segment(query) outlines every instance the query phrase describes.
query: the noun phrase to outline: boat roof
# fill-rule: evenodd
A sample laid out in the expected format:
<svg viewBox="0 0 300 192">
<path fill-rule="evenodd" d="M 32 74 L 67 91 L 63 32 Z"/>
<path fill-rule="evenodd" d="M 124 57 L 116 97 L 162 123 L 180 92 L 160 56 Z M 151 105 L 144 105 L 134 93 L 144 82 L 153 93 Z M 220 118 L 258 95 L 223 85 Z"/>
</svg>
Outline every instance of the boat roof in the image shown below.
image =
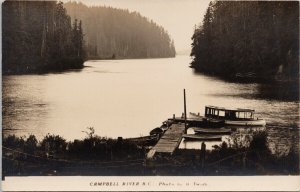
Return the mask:
<svg viewBox="0 0 300 192">
<path fill-rule="evenodd" d="M 213 106 L 207 105 L 209 106 L 204 106 L 211 109 L 213 109 L 226 111 L 230 111 L 243 112 L 252 112 L 256 111 L 252 109 L 238 108 L 228 108 Z"/>
</svg>

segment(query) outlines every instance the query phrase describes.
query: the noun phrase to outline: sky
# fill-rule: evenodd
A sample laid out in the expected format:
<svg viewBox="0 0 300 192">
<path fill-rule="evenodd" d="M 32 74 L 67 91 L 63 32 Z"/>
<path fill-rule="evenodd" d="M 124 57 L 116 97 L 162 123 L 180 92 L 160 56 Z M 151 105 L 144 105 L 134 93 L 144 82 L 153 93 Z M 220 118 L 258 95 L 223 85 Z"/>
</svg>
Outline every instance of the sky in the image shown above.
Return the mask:
<svg viewBox="0 0 300 192">
<path fill-rule="evenodd" d="M 114 7 L 116 8 L 127 9 L 130 11 L 136 11 L 147 18 L 151 19 L 159 25 L 164 27 L 165 31 L 166 29 L 174 41 L 176 50 L 178 54 L 186 53 L 187 55 L 190 51 L 192 42 L 191 38 L 193 34 L 195 26 L 200 24 L 202 20 L 207 8 L 210 1 L 208 0 L 76 0 L 88 5 L 102 5 Z"/>
</svg>

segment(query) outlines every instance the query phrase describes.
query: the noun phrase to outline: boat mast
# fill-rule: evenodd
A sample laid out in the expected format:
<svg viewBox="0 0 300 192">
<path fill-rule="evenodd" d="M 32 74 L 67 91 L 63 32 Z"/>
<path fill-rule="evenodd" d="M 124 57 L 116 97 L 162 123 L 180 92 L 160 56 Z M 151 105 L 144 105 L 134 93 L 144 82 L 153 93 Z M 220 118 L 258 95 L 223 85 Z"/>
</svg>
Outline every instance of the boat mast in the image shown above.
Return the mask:
<svg viewBox="0 0 300 192">
<path fill-rule="evenodd" d="M 184 91 L 184 113 L 185 127 L 185 133 L 187 133 L 187 127 L 186 118 L 187 120 L 186 113 L 186 99 L 185 88 Z"/>
</svg>

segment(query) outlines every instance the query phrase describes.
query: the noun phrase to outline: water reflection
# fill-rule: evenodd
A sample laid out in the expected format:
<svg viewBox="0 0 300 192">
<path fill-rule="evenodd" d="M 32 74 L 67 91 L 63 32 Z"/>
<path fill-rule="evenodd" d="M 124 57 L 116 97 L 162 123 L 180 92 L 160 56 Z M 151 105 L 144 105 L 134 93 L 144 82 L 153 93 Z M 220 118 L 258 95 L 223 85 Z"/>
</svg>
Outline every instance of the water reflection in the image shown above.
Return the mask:
<svg viewBox="0 0 300 192">
<path fill-rule="evenodd" d="M 255 98 L 256 99 L 268 100 L 287 101 L 291 101 L 299 102 L 299 81 L 294 80 L 292 81 L 282 81 L 264 82 L 260 83 L 254 82 L 248 81 L 250 82 L 240 82 L 236 80 L 232 80 L 219 78 L 204 74 L 199 72 L 193 71 L 193 74 L 197 76 L 204 76 L 209 79 L 213 79 L 226 82 L 230 87 L 235 88 L 233 87 L 239 88 L 239 91 L 233 92 L 216 93 L 212 93 L 211 96 L 226 97 L 237 97 L 251 99 Z M 242 87 L 239 85 L 243 85 Z"/>
<path fill-rule="evenodd" d="M 267 99 L 285 101 L 298 101 L 299 99 L 299 83 L 298 81 L 295 81 L 291 82 L 280 82 L 269 84 L 261 84 L 257 87 L 258 89 L 256 97 L 262 99 Z"/>
<path fill-rule="evenodd" d="M 244 84 L 224 81 L 218 78 L 194 73 L 188 66 L 191 58 L 184 56 L 174 58 L 154 59 L 87 61 L 83 70 L 39 75 L 15 75 L 3 77 L 3 93 L 2 124 L 4 136 L 10 134 L 15 134 L 19 136 L 27 136 L 34 133 L 39 139 L 48 133 L 61 135 L 68 140 L 79 139 L 86 136 L 81 132 L 88 127 L 94 127 L 96 135 L 111 137 L 135 137 L 148 135 L 150 131 L 162 122 L 174 114 L 178 115 L 183 112 L 182 97 L 183 87 L 187 92 L 187 111 L 203 114 L 205 105 L 210 105 L 233 108 L 251 108 L 256 110 L 256 116 L 266 119 L 270 145 L 277 144 L 280 148 L 284 146 L 299 148 L 297 138 L 299 134 L 299 100 L 289 100 L 293 98 L 285 95 L 291 91 L 295 93 L 299 90 L 284 85 L 276 86 L 254 83 Z M 287 88 L 283 95 L 279 92 Z M 190 146 L 188 141 L 185 146 Z"/>
</svg>

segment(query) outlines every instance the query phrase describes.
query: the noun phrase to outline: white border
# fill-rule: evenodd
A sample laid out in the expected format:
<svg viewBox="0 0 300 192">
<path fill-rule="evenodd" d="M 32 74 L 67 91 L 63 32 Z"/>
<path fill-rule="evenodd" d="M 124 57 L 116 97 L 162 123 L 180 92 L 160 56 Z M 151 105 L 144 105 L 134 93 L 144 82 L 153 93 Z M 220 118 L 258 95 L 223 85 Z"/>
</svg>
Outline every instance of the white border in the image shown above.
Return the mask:
<svg viewBox="0 0 300 192">
<path fill-rule="evenodd" d="M 59 177 L 47 176 L 49 177 L 6 177 L 2 183 L 3 191 L 64 191 L 145 191 L 300 191 L 300 176 L 224 176 L 220 177 L 216 176 L 190 176 L 186 177 L 180 176 L 176 177 L 172 176 L 158 176 L 150 177 L 134 176 L 118 177 L 114 176 L 92 177 L 77 176 L 73 177 L 57 176 Z"/>
</svg>

